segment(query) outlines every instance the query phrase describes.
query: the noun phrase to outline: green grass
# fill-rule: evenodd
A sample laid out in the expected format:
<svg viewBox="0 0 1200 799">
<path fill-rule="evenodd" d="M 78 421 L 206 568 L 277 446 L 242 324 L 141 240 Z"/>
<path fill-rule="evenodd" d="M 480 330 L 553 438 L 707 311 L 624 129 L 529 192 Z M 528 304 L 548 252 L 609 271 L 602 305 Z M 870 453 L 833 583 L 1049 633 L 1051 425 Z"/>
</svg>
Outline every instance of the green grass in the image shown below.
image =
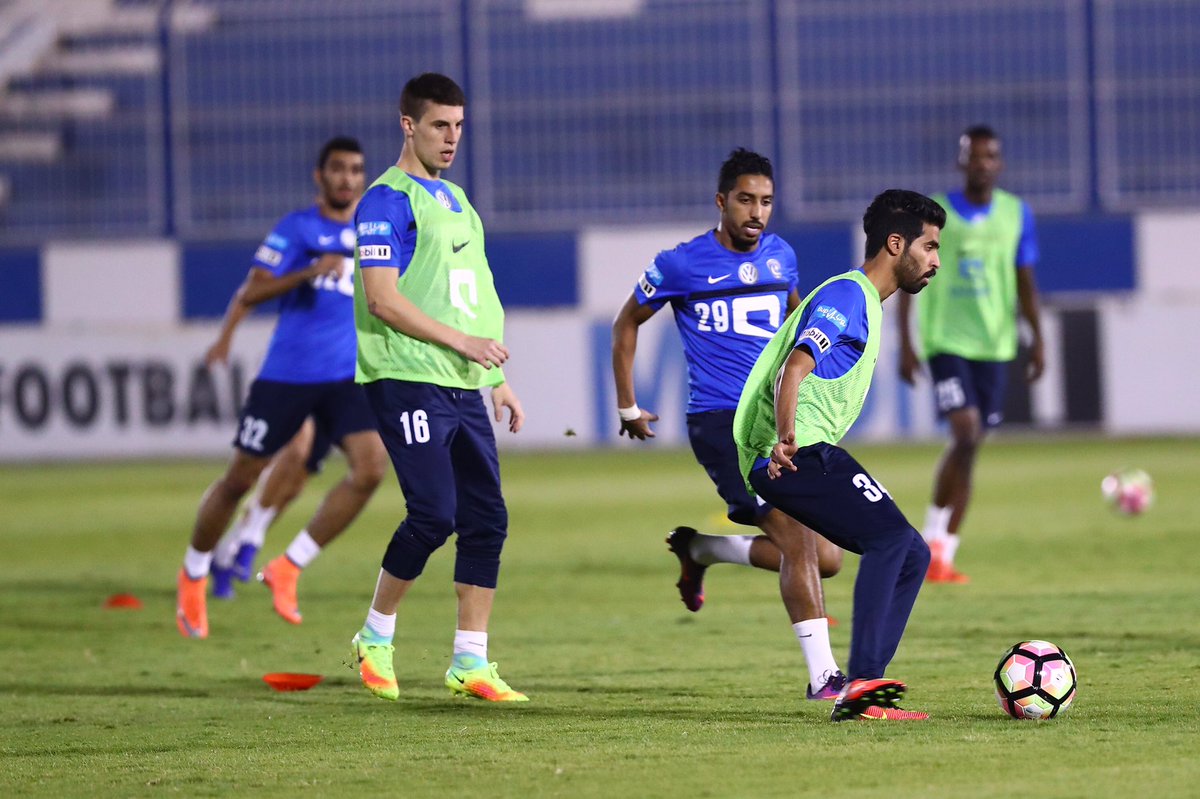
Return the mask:
<svg viewBox="0 0 1200 799">
<path fill-rule="evenodd" d="M 718 499 L 688 452 L 512 454 L 503 463 L 512 524 L 491 633 L 491 653 L 510 682 L 533 699 L 519 708 L 452 699 L 441 685 L 453 633 L 452 550 L 440 551 L 401 609 L 396 644 L 401 701 L 389 704 L 370 697 L 344 663 L 349 638 L 363 621 L 383 547 L 404 510 L 392 478 L 352 528 L 311 567 L 300 584 L 305 624 L 291 628 L 272 615 L 264 588 L 247 584 L 235 602 L 210 604 L 211 637 L 203 642 L 182 640 L 173 625 L 173 582 L 200 494 L 221 466 L 212 462 L 4 467 L 0 473 L 0 795 L 113 796 L 345 795 L 355 789 L 399 796 L 823 796 L 1174 796 L 1192 794 L 1200 780 L 1196 748 L 1200 702 L 1200 507 L 1193 499 L 1200 472 L 1200 441 L 1043 438 L 993 441 L 984 452 L 959 565 L 974 578 L 970 586 L 926 586 L 890 674 L 910 683 L 909 706 L 934 714 L 925 724 L 830 724 L 827 705 L 803 702 L 803 661 L 769 575 L 731 566 L 710 569 L 704 611 L 687 614 L 674 592 L 674 561 L 661 541 L 666 529 L 685 521 L 718 531 Z M 1067 649 L 1080 671 L 1080 696 L 1065 718 L 1043 723 L 1009 721 L 991 696 L 990 674 L 1005 646 L 1027 637 L 1049 638 Z M 920 523 L 937 446 L 850 447 Z M 1099 478 L 1122 464 L 1142 466 L 1156 478 L 1158 503 L 1141 518 L 1118 517 L 1099 500 Z M 829 611 L 845 622 L 832 630 L 836 655 L 845 664 L 855 557 L 826 585 Z M 285 547 L 341 466 L 335 462 L 271 533 L 268 554 Z M 259 678 L 272 670 L 325 674 L 325 682 L 307 693 L 274 694 Z M 146 603 L 141 612 L 103 610 L 106 596 L 133 592 Z"/>
</svg>

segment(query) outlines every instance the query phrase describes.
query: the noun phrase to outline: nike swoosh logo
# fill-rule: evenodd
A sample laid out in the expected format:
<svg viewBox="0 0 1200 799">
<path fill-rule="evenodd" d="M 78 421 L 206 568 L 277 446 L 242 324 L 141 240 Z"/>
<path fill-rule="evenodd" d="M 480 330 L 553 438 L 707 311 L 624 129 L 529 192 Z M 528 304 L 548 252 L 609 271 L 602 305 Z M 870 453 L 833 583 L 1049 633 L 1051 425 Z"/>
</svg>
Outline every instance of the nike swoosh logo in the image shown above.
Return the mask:
<svg viewBox="0 0 1200 799">
<path fill-rule="evenodd" d="M 461 684 L 465 684 L 465 680 L 457 675 L 457 674 L 452 673 L 451 676 Z"/>
<path fill-rule="evenodd" d="M 726 274 L 718 277 L 708 276 L 707 280 L 710 285 L 717 283 L 725 279 L 729 278 L 732 274 Z"/>
<path fill-rule="evenodd" d="M 324 246 L 333 243 L 336 237 L 332 236 L 318 236 L 318 245 Z"/>
<path fill-rule="evenodd" d="M 799 635 L 796 637 L 801 638 L 807 638 L 812 637 L 812 634 L 807 634 L 805 635 Z"/>
<path fill-rule="evenodd" d="M 460 244 L 456 243 L 452 243 L 452 252 L 457 253 L 470 243 L 470 239 Z"/>
</svg>

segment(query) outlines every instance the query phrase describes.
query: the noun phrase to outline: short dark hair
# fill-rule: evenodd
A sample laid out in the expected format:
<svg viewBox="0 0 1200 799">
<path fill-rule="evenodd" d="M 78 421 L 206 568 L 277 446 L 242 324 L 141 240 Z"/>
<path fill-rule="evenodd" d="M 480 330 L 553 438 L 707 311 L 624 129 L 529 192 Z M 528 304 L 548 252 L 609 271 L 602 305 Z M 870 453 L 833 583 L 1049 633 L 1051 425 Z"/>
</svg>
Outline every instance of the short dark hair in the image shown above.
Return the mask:
<svg viewBox="0 0 1200 799">
<path fill-rule="evenodd" d="M 763 175 L 773 181 L 773 166 L 767 157 L 740 147 L 732 151 L 720 168 L 718 186 L 718 193 L 726 195 L 732 190 L 741 175 Z"/>
<path fill-rule="evenodd" d="M 999 140 L 999 136 L 994 129 L 987 125 L 981 124 L 968 126 L 961 134 L 960 139 L 965 138 L 972 140 L 980 139 L 991 140 Z"/>
<path fill-rule="evenodd" d="M 323 169 L 327 162 L 331 154 L 335 151 L 348 152 L 362 154 L 363 150 L 357 139 L 346 136 L 336 136 L 325 143 L 320 151 L 317 163 L 317 169 Z"/>
<path fill-rule="evenodd" d="M 942 207 L 929 197 L 913 191 L 897 189 L 889 189 L 877 195 L 867 209 L 863 217 L 863 229 L 866 234 L 865 258 L 870 259 L 885 245 L 888 237 L 894 233 L 900 234 L 908 245 L 921 236 L 925 224 L 931 224 L 940 229 L 945 225 L 946 215 Z"/>
<path fill-rule="evenodd" d="M 401 114 L 418 120 L 425 110 L 425 105 L 431 102 L 439 105 L 465 107 L 466 102 L 463 90 L 453 79 L 439 73 L 430 72 L 422 74 L 409 80 L 405 85 L 402 91 L 399 104 Z"/>
</svg>

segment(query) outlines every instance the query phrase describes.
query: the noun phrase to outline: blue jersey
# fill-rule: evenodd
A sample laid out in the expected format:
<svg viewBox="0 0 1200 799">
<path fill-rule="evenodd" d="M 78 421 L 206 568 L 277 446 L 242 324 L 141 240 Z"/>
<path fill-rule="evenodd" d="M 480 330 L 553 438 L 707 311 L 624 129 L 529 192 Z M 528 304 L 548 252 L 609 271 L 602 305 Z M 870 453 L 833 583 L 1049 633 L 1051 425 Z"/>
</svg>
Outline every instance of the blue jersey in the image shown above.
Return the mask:
<svg viewBox="0 0 1200 799">
<path fill-rule="evenodd" d="M 794 347 L 804 346 L 817 362 L 812 374 L 824 379 L 836 379 L 846 374 L 859 360 L 867 344 L 868 332 L 867 313 L 863 289 L 853 280 L 837 280 L 827 285 L 816 294 L 802 311 L 807 316 L 798 323 Z"/>
<path fill-rule="evenodd" d="M 638 280 L 634 295 L 638 303 L 657 309 L 670 302 L 682 340 L 688 368 L 688 413 L 736 409 L 745 382 L 760 353 L 787 315 L 787 297 L 798 285 L 797 259 L 791 246 L 774 234 L 763 234 L 757 248 L 749 253 L 732 252 L 720 244 L 712 230 L 659 255 Z"/>
<path fill-rule="evenodd" d="M 1033 213 L 1027 203 L 1020 201 L 1022 218 L 1021 229 L 1014 265 L 1019 268 L 1035 266 L 1040 259 L 1040 252 Z M 957 213 L 966 221 L 971 222 L 990 213 L 991 206 L 978 206 L 971 203 L 962 190 L 947 192 L 946 197 Z"/>
<path fill-rule="evenodd" d="M 353 226 L 325 218 L 315 206 L 284 216 L 255 253 L 253 266 L 270 271 L 276 278 L 306 268 L 325 253 L 337 253 L 346 257 L 346 264 L 340 279 L 323 276 L 301 285 L 281 296 L 279 316 L 259 377 L 263 379 L 289 383 L 315 383 L 353 380 L 355 372 L 356 340 L 353 311 L 353 252 L 355 241 Z"/>
<path fill-rule="evenodd" d="M 407 270 L 415 251 L 417 240 L 417 226 L 408 195 L 387 185 L 379 184 L 370 187 L 358 204 L 355 217 L 358 244 L 365 247 L 375 246 L 376 252 L 386 253 L 386 257 L 360 258 L 360 267 L 397 267 L 401 276 Z M 442 180 L 421 178 L 408 174 L 411 179 L 423 187 L 445 207 L 460 214 L 463 209 L 451 190 Z"/>
</svg>

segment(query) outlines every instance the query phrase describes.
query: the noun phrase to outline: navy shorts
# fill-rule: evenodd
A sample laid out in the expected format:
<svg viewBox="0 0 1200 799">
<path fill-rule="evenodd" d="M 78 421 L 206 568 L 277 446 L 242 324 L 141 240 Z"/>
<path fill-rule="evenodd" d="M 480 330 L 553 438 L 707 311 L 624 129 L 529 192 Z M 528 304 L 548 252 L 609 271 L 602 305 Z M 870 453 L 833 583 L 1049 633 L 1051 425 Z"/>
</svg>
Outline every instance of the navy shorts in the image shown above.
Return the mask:
<svg viewBox="0 0 1200 799">
<path fill-rule="evenodd" d="M 376 429 L 375 419 L 362 388 L 353 381 L 302 384 L 256 379 L 253 383 L 242 411 L 233 445 L 251 456 L 270 458 L 293 438 L 307 417 L 312 416 L 318 431 L 323 431 L 326 440 L 337 443 L 349 434 Z M 314 453 L 318 442 L 314 439 Z"/>
<path fill-rule="evenodd" d="M 687 414 L 688 434 L 692 449 L 698 462 L 705 470 L 715 485 L 720 496 L 727 504 L 727 518 L 738 524 L 753 525 L 771 509 L 770 505 L 759 501 L 748 492 L 739 468 L 737 448 L 733 438 L 734 409 Z"/>
<path fill-rule="evenodd" d="M 928 365 L 933 383 L 935 404 L 939 415 L 943 417 L 954 411 L 970 407 L 977 408 L 984 426 L 990 428 L 1002 423 L 1008 362 L 980 361 L 970 360 L 956 355 L 940 354 L 929 358 Z"/>
<path fill-rule="evenodd" d="M 309 474 L 319 474 L 322 469 L 324 460 L 328 456 L 333 444 L 332 438 L 322 426 L 314 424 L 315 430 L 309 456 L 306 462 L 306 469 Z"/>
<path fill-rule="evenodd" d="M 771 480 L 764 465 L 751 471 L 750 481 L 756 492 L 775 507 L 803 523 L 842 548 L 859 555 L 872 546 L 873 539 L 890 537 L 912 528 L 885 487 L 871 476 L 849 453 L 833 444 L 820 443 L 800 449 L 792 459 L 797 468 L 796 472 L 784 470 L 779 478 Z"/>
</svg>

